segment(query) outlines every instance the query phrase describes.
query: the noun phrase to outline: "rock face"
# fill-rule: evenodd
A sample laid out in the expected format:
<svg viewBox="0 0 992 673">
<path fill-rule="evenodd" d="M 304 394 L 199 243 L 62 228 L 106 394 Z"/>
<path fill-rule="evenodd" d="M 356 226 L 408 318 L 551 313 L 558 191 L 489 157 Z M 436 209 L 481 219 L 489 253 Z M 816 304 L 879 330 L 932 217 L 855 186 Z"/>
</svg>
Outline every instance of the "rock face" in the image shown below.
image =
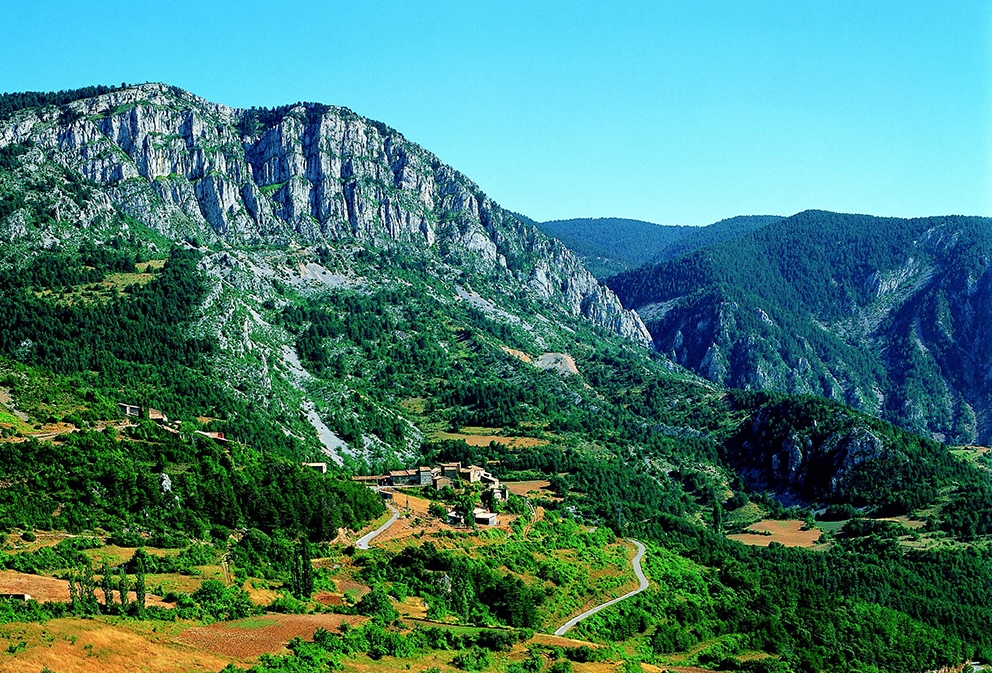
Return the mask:
<svg viewBox="0 0 992 673">
<path fill-rule="evenodd" d="M 790 503 L 816 503 L 849 502 L 860 505 L 879 495 L 878 503 L 898 508 L 923 499 L 919 497 L 922 487 L 918 474 L 951 474 L 957 466 L 942 445 L 895 429 L 874 419 L 854 413 L 841 405 L 819 398 L 786 397 L 737 392 L 730 395 L 760 400 L 757 412 L 739 426 L 727 445 L 727 459 L 737 470 L 749 487 L 758 491 L 774 491 Z"/>
<path fill-rule="evenodd" d="M 810 211 L 788 218 L 745 237 L 609 280 L 627 306 L 636 307 L 651 331 L 656 349 L 677 363 L 727 387 L 822 395 L 949 444 L 992 441 L 992 344 L 987 327 L 992 316 L 992 220 L 985 218 L 941 217 L 901 220 Z"/>
<path fill-rule="evenodd" d="M 71 103 L 66 111 L 53 108 L 21 112 L 0 125 L 0 146 L 27 140 L 103 187 L 115 206 L 170 240 L 233 245 L 304 245 L 352 241 L 367 247 L 415 246 L 434 251 L 447 263 L 480 273 L 502 275 L 509 285 L 524 285 L 544 299 L 643 345 L 650 346 L 650 336 L 637 314 L 624 308 L 612 291 L 601 286 L 570 251 L 493 203 L 474 183 L 392 129 L 342 108 L 303 103 L 272 111 L 238 110 L 207 102 L 173 86 L 146 84 Z"/>
</svg>

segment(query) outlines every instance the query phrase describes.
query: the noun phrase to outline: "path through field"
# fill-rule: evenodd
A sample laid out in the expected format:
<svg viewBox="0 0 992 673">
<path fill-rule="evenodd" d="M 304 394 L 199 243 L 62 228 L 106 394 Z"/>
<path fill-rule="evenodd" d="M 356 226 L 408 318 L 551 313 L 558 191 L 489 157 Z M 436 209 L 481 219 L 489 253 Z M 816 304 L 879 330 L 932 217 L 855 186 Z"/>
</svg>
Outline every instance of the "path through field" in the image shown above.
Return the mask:
<svg viewBox="0 0 992 673">
<path fill-rule="evenodd" d="M 633 596 L 643 591 L 648 587 L 649 583 L 641 568 L 641 560 L 646 552 L 645 546 L 640 542 L 633 539 L 628 539 L 637 547 L 637 552 L 634 557 L 632 562 L 634 571 L 639 583 L 638 588 L 628 593 L 599 605 L 576 616 L 571 619 L 555 631 L 553 635 L 562 636 L 573 627 L 580 622 L 604 609 Z"/>
</svg>

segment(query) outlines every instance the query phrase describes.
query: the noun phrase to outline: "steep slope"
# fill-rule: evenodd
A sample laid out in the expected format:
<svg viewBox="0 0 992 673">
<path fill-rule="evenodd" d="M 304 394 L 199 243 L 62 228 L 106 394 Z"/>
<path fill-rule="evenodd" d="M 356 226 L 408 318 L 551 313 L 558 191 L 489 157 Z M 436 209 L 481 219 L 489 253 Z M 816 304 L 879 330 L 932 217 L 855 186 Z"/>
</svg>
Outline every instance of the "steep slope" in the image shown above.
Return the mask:
<svg viewBox="0 0 992 673">
<path fill-rule="evenodd" d="M 100 198 L 169 240 L 209 245 L 313 245 L 329 241 L 349 241 L 382 247 L 404 244 L 434 251 L 446 263 L 499 278 L 509 294 L 523 287 L 575 315 L 580 315 L 638 342 L 650 342 L 642 323 L 593 278 L 564 246 L 541 235 L 489 200 L 474 183 L 392 129 L 341 108 L 317 104 L 300 104 L 272 110 L 236 110 L 202 100 L 177 88 L 159 84 L 145 84 L 55 106 L 15 111 L 0 127 L 0 147 L 32 142 L 35 149 L 25 155 L 34 163 L 49 159 L 101 187 Z M 10 240 L 61 241 L 72 233 L 36 221 L 34 229 L 16 215 L 5 226 Z"/>
<path fill-rule="evenodd" d="M 745 237 L 651 267 L 619 275 L 609 281 L 627 305 L 638 309 L 648 324 L 658 349 L 702 376 L 735 387 L 818 394 L 837 399 L 916 431 L 952 442 L 988 441 L 992 434 L 992 403 L 985 374 L 992 364 L 992 348 L 984 328 L 992 295 L 990 269 L 992 250 L 992 221 L 982 218 L 950 217 L 907 220 L 808 211 L 762 228 Z"/>
</svg>

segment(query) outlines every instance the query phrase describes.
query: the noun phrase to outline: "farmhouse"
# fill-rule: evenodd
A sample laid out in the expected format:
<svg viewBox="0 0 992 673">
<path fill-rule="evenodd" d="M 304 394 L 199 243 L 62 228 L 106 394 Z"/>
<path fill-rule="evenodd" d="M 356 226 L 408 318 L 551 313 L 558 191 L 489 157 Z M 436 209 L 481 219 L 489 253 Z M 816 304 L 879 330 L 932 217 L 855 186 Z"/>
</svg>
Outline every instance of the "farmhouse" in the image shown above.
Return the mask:
<svg viewBox="0 0 992 673">
<path fill-rule="evenodd" d="M 498 517 L 497 513 L 484 510 L 480 508 L 475 508 L 473 512 L 474 519 L 476 524 L 493 526 L 498 524 Z"/>
<path fill-rule="evenodd" d="M 497 501 L 506 500 L 507 495 L 499 480 L 483 468 L 473 465 L 462 469 L 460 461 L 451 463 L 443 463 L 434 467 L 423 466 L 413 469 L 394 470 L 382 475 L 352 476 L 352 480 L 364 483 L 372 487 L 432 486 L 439 490 L 447 486 L 452 486 L 455 481 L 463 481 L 471 483 L 483 483 L 491 490 L 500 492 L 492 496 Z"/>
<path fill-rule="evenodd" d="M 504 502 L 508 499 L 509 491 L 505 486 L 501 487 L 497 479 L 495 486 L 491 484 L 490 488 L 483 492 L 481 495 L 483 502 L 492 508 L 496 506 L 497 503 Z"/>
<path fill-rule="evenodd" d="M 391 485 L 391 480 L 389 475 L 372 475 L 368 476 L 353 476 L 351 480 L 358 482 L 364 483 L 369 486 L 374 488 L 377 487 L 383 487 Z"/>
<path fill-rule="evenodd" d="M 473 483 L 481 481 L 483 474 L 488 474 L 485 469 L 474 465 L 471 465 L 466 468 L 459 469 L 461 479 Z"/>
<path fill-rule="evenodd" d="M 397 486 L 430 486 L 432 483 L 432 471 L 430 467 L 420 467 L 416 469 L 398 470 L 389 472 L 390 485 Z"/>
<path fill-rule="evenodd" d="M 461 462 L 453 462 L 451 463 L 441 463 L 440 466 L 441 475 L 446 478 L 454 480 L 460 479 Z"/>
<path fill-rule="evenodd" d="M 327 462 L 305 462 L 301 465 L 313 469 L 321 474 L 327 474 Z"/>
<path fill-rule="evenodd" d="M 127 417 L 133 416 L 136 417 L 140 416 L 141 408 L 136 405 L 124 403 L 119 403 L 118 406 L 122 413 Z"/>
</svg>

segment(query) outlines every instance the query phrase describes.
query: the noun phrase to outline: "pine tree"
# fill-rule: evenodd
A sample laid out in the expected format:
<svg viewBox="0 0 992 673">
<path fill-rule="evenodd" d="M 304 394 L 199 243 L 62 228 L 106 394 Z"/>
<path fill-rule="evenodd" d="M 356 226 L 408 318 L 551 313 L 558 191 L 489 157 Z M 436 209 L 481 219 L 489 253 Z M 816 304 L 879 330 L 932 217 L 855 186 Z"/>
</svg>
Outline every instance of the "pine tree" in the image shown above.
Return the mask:
<svg viewBox="0 0 992 673">
<path fill-rule="evenodd" d="M 81 616 L 100 614 L 99 605 L 95 596 L 96 583 L 94 578 L 92 565 L 88 557 L 84 555 L 83 565 L 69 573 L 68 578 L 70 595 L 72 603 L 71 607 L 74 614 Z"/>
<path fill-rule="evenodd" d="M 129 606 L 129 598 L 128 594 L 130 589 L 127 573 L 125 568 L 123 565 L 118 567 L 118 572 L 119 572 L 117 585 L 122 613 L 126 614 Z"/>
<path fill-rule="evenodd" d="M 720 497 L 714 493 L 713 496 L 712 506 L 713 526 L 714 533 L 722 534 L 723 530 L 723 506 Z"/>
<path fill-rule="evenodd" d="M 294 556 L 291 572 L 291 594 L 299 600 L 306 600 L 310 598 L 314 589 L 314 574 L 309 543 L 307 539 L 303 538 L 297 547 Z"/>
<path fill-rule="evenodd" d="M 138 616 L 142 616 L 145 611 L 146 595 L 145 568 L 144 554 L 140 555 L 134 554 L 137 558 L 135 572 L 135 600 L 136 612 Z"/>
<path fill-rule="evenodd" d="M 113 580 L 112 572 L 108 564 L 105 561 L 100 568 L 101 581 L 100 579 L 100 587 L 104 596 L 104 603 L 108 613 L 114 602 L 114 595 L 115 584 Z"/>
</svg>

